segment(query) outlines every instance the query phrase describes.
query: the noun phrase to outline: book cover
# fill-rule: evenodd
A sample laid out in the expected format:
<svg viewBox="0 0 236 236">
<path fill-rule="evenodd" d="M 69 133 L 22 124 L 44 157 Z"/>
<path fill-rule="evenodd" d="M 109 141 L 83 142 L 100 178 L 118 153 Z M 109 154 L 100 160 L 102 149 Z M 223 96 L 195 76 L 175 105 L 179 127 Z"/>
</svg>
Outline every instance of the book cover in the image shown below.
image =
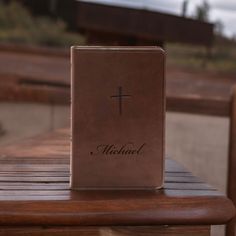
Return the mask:
<svg viewBox="0 0 236 236">
<path fill-rule="evenodd" d="M 72 140 L 71 163 L 71 189 L 155 189 L 163 186 L 164 158 L 165 106 L 165 55 L 162 49 L 158 47 L 86 47 L 74 46 L 71 50 L 72 106 Z"/>
</svg>

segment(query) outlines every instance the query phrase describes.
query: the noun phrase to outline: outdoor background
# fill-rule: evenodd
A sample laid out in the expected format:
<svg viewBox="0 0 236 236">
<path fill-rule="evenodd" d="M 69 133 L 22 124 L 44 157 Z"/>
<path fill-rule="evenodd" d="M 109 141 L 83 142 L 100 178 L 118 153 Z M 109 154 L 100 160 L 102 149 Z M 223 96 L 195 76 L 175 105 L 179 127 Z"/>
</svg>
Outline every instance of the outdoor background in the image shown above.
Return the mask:
<svg viewBox="0 0 236 236">
<path fill-rule="evenodd" d="M 206 1 L 196 0 L 187 1 L 181 0 L 157 0 L 137 1 L 125 0 L 81 1 L 110 6 L 159 13 L 178 16 L 184 24 L 189 19 L 199 25 L 203 22 L 213 24 L 213 40 L 209 44 L 184 42 L 185 35 L 181 35 L 181 40 L 171 40 L 163 38 L 159 40 L 142 38 L 134 34 L 130 36 L 97 30 L 93 31 L 85 27 L 81 28 L 75 18 L 70 17 L 77 14 L 74 5 L 76 1 L 68 1 L 68 4 L 60 8 L 61 0 L 35 1 L 15 1 L 7 0 L 0 3 L 0 145 L 5 146 L 62 127 L 68 127 L 70 123 L 70 67 L 69 48 L 73 45 L 143 45 L 160 45 L 166 50 L 167 60 L 166 70 L 167 88 L 167 97 L 174 98 L 190 98 L 202 101 L 209 100 L 214 102 L 221 101 L 229 101 L 236 79 L 236 2 L 232 0 L 221 1 L 217 0 Z M 166 155 L 181 162 L 196 175 L 225 193 L 226 191 L 227 162 L 229 145 L 229 118 L 225 117 L 199 114 L 192 114 L 191 107 L 183 112 L 167 110 L 166 128 Z M 166 29 L 167 33 L 176 32 L 175 26 Z M 190 28 L 186 37 L 194 33 Z M 223 231 L 218 230 L 220 236 Z M 158 28 L 158 22 L 151 22 L 156 24 Z M 139 19 L 132 19 L 134 22 Z"/>
</svg>

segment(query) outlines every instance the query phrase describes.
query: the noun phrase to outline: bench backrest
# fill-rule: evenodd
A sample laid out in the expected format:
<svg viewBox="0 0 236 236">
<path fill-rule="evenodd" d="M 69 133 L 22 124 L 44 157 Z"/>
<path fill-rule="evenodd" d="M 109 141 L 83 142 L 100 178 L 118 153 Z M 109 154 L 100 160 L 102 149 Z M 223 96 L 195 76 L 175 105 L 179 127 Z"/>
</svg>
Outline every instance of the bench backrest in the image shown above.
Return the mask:
<svg viewBox="0 0 236 236">
<path fill-rule="evenodd" d="M 167 111 L 177 112 L 181 112 L 193 114 L 207 115 L 219 117 L 228 117 L 230 121 L 229 130 L 229 136 L 228 159 L 228 168 L 226 188 L 227 188 L 227 195 L 234 203 L 236 206 L 236 186 L 235 182 L 236 178 L 236 87 L 232 92 L 231 96 L 227 99 L 217 98 L 205 98 L 198 96 L 183 96 L 181 97 L 167 96 Z M 235 236 L 235 231 L 236 219 L 235 219 L 227 225 L 226 230 L 226 236 Z"/>
</svg>

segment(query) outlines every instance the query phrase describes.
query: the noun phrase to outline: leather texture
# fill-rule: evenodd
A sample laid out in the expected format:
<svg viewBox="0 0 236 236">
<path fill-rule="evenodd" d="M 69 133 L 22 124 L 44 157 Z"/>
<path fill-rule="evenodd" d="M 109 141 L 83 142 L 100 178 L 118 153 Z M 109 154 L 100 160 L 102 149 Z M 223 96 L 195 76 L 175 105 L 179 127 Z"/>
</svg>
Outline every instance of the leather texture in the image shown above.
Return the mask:
<svg viewBox="0 0 236 236">
<path fill-rule="evenodd" d="M 72 141 L 71 164 L 71 189 L 153 189 L 162 187 L 163 182 L 164 158 L 165 108 L 165 53 L 161 48 L 155 47 L 75 47 L 71 48 L 72 96 Z"/>
</svg>

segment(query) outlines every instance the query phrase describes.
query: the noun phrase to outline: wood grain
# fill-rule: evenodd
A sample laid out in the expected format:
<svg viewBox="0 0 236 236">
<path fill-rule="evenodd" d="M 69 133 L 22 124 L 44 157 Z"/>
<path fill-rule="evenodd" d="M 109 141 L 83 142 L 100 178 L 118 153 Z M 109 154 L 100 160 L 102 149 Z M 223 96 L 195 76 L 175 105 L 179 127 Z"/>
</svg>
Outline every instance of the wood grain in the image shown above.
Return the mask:
<svg viewBox="0 0 236 236">
<path fill-rule="evenodd" d="M 228 172 L 228 180 L 227 184 L 228 194 L 229 197 L 234 203 L 236 206 L 236 187 L 235 183 L 236 175 L 236 128 L 236 87 L 235 87 L 232 92 L 231 107 L 230 124 L 229 143 Z M 235 236 L 236 232 L 236 218 L 234 218 L 228 225 L 226 230 L 227 234 L 227 236 Z"/>
<path fill-rule="evenodd" d="M 193 114 L 209 115 L 214 116 L 229 117 L 230 113 L 230 100 L 225 98 L 213 97 L 209 98 L 200 96 L 195 96 L 185 95 L 179 96 L 167 95 L 167 111 L 180 112 L 188 113 Z"/>
<path fill-rule="evenodd" d="M 62 129 L 49 134 L 42 135 L 36 138 L 26 140 L 14 145 L 8 146 L 0 149 L 0 225 L 22 226 L 26 225 L 37 226 L 87 226 L 92 225 L 96 226 L 135 225 L 182 225 L 223 224 L 229 221 L 234 215 L 234 208 L 231 202 L 224 196 L 194 176 L 184 168 L 172 160 L 166 160 L 166 170 L 165 185 L 164 189 L 151 191 L 71 191 L 69 185 L 70 129 Z"/>
<path fill-rule="evenodd" d="M 1 42 L 0 45 L 0 50 L 4 52 L 10 52 L 26 54 L 41 55 L 45 56 L 49 56 L 54 57 L 52 56 L 59 57 L 65 57 L 69 58 L 70 54 L 70 53 L 68 49 L 58 48 L 47 47 L 31 45 L 32 46 L 28 45 L 27 46 L 22 44 L 6 43 Z"/>
<path fill-rule="evenodd" d="M 210 226 L 186 226 L 188 227 L 180 226 L 157 226 L 153 227 L 149 226 L 145 227 L 136 226 L 138 227 L 33 227 L 27 228 L 23 227 L 19 228 L 0 228 L 0 235 L 17 236 L 24 236 L 28 235 L 33 236 L 43 236 L 47 235 L 58 236 L 65 236 L 63 235 L 72 236 L 131 236 L 174 236 L 178 235 L 185 236 L 210 236 Z"/>
<path fill-rule="evenodd" d="M 50 85 L 47 83 L 39 85 L 31 84 L 17 85 L 19 84 L 7 84 L 1 85 L 0 83 L 0 99 L 1 101 L 10 102 L 29 102 L 47 104 L 52 104 L 69 105 L 70 101 L 70 92 L 68 88 L 59 87 Z M 0 79 L 4 80 L 5 81 L 7 77 L 3 76 L 0 75 Z"/>
</svg>

